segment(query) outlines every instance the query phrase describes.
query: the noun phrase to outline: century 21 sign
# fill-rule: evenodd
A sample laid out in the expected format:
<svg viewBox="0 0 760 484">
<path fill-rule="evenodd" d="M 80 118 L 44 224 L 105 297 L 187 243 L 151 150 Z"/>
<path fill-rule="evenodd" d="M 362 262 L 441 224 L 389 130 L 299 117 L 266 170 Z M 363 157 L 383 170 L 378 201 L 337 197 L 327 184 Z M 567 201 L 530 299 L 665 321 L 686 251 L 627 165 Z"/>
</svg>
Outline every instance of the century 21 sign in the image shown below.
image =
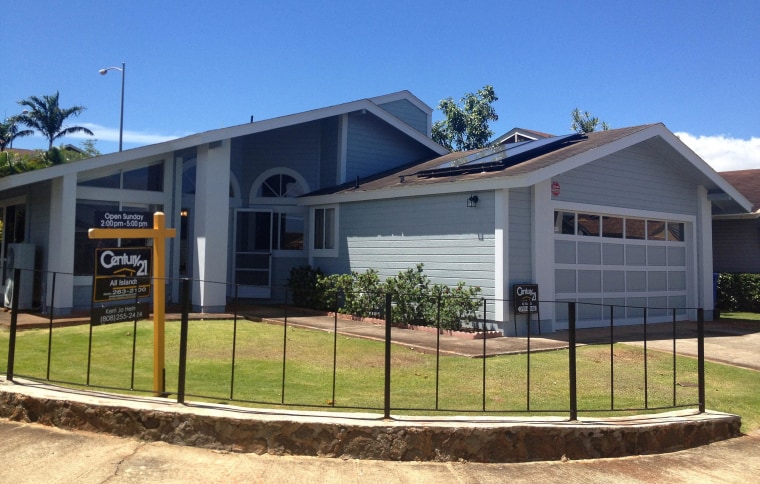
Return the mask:
<svg viewBox="0 0 760 484">
<path fill-rule="evenodd" d="M 96 249 L 95 282 L 93 289 L 93 302 L 99 302 L 132 299 L 136 297 L 150 297 L 151 255 L 153 250 L 149 247 L 130 247 L 128 248 L 116 248 Z"/>
</svg>

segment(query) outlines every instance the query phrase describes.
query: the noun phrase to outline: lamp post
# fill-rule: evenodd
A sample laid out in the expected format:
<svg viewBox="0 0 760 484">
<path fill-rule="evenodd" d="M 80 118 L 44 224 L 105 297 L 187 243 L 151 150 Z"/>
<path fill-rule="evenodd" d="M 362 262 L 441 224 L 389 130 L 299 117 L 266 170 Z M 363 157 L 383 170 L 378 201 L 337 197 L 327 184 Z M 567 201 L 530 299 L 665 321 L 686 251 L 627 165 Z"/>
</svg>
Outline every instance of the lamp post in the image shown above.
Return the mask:
<svg viewBox="0 0 760 484">
<path fill-rule="evenodd" d="M 109 67 L 101 69 L 98 71 L 101 75 L 105 75 L 110 70 L 116 70 L 121 71 L 122 76 L 121 93 L 120 125 L 119 132 L 119 151 L 122 152 L 123 128 L 124 102 L 124 92 L 125 70 L 125 63 L 123 62 L 121 67 Z"/>
</svg>

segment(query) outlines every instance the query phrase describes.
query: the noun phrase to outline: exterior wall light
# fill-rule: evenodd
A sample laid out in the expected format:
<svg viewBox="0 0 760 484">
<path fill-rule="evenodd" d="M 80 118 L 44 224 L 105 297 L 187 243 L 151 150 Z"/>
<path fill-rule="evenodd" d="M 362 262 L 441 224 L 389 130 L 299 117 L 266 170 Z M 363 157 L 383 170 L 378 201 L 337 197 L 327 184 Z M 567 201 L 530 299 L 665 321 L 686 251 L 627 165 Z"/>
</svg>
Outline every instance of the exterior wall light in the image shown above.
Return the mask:
<svg viewBox="0 0 760 484">
<path fill-rule="evenodd" d="M 474 208 L 476 207 L 479 200 L 478 196 L 476 195 L 471 195 L 467 200 L 467 207 Z"/>
</svg>

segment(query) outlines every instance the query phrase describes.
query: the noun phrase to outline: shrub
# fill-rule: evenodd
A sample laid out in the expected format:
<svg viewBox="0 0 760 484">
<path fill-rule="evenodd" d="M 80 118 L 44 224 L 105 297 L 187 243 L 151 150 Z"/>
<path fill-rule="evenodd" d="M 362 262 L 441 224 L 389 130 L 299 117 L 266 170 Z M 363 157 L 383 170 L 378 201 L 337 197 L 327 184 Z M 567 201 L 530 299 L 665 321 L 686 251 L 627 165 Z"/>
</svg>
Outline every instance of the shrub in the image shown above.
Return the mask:
<svg viewBox="0 0 760 484">
<path fill-rule="evenodd" d="M 718 279 L 718 286 L 716 308 L 726 311 L 737 311 L 760 312 L 760 274 L 738 273 L 720 273 Z"/>
<path fill-rule="evenodd" d="M 317 288 L 318 281 L 323 275 L 320 269 L 307 265 L 292 268 L 287 282 L 289 290 L 292 296 L 292 301 L 295 306 L 316 309 L 324 309 L 326 306 L 325 302 Z"/>
</svg>

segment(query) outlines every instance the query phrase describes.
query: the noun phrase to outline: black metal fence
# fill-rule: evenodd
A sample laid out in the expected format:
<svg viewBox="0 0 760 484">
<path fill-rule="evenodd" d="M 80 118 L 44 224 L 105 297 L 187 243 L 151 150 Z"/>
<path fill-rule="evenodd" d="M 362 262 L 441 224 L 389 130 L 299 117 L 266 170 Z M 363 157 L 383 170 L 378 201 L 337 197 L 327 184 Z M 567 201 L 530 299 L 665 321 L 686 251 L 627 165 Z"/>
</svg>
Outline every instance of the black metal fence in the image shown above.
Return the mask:
<svg viewBox="0 0 760 484">
<path fill-rule="evenodd" d="M 544 311 L 566 316 L 567 330 L 537 334 L 527 314 L 526 335 L 486 338 L 486 330 L 493 329 L 496 305 L 507 308 L 510 302 L 484 298 L 477 300 L 478 313 L 464 324 L 476 339 L 455 342 L 442 329 L 440 296 L 430 303 L 427 323 L 434 328 L 432 333 L 417 332 L 413 338 L 394 323 L 394 295 L 377 295 L 383 306 L 372 311 L 384 320 L 364 324 L 375 332 L 366 339 L 354 320 L 339 317 L 342 298 L 336 296 L 330 317 L 288 305 L 256 306 L 233 296 L 228 303 L 229 318 L 219 322 L 191 318 L 192 280 L 183 279 L 181 283 L 181 320 L 168 322 L 163 386 L 158 393 L 151 385 L 151 338 L 154 325 L 135 309 L 133 320 L 66 328 L 50 313 L 47 329 L 19 333 L 18 291 L 12 292 L 5 375 L 10 382 L 18 377 L 66 385 L 122 392 L 156 394 L 183 403 L 187 400 L 234 402 L 254 406 L 378 411 L 388 419 L 392 412 L 480 414 L 567 414 L 572 421 L 582 412 L 636 412 L 691 407 L 705 410 L 704 317 L 702 309 L 634 308 L 598 305 L 600 313 L 610 315 L 603 328 L 578 329 L 579 307 L 591 303 L 540 301 Z M 678 345 L 696 338 L 697 360 L 678 358 Z M 614 316 L 619 313 L 640 315 L 640 320 L 627 319 L 622 327 Z M 679 321 L 687 311 L 696 314 L 696 321 Z M 14 271 L 14 287 L 19 287 L 20 270 Z M 658 323 L 648 321 L 650 312 L 659 315 Z"/>
</svg>

